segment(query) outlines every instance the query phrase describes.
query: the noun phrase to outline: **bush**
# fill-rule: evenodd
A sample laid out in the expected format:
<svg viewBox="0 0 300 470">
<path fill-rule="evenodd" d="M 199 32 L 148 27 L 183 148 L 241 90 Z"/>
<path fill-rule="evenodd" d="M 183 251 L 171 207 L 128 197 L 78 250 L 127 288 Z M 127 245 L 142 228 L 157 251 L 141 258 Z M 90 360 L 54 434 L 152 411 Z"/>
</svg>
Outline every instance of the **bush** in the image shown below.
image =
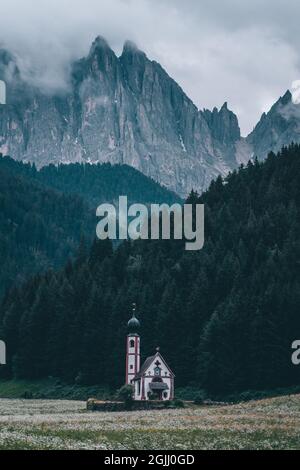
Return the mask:
<svg viewBox="0 0 300 470">
<path fill-rule="evenodd" d="M 117 398 L 122 401 L 124 402 L 126 410 L 127 409 L 131 409 L 134 400 L 133 399 L 133 386 L 131 385 L 124 385 L 124 386 L 120 388 L 117 392 Z"/>
<path fill-rule="evenodd" d="M 194 402 L 194 404 L 197 405 L 202 405 L 206 397 L 206 395 L 205 391 L 201 390 L 195 395 Z"/>
<path fill-rule="evenodd" d="M 33 399 L 33 393 L 30 391 L 25 390 L 21 397 L 21 398 L 26 399 Z"/>
<path fill-rule="evenodd" d="M 204 390 L 198 388 L 200 387 L 195 385 L 193 386 L 180 387 L 176 388 L 176 398 L 183 400 L 192 401 L 193 401 L 198 397 L 199 393 L 200 392 L 205 394 Z"/>
<path fill-rule="evenodd" d="M 184 406 L 185 406 L 183 401 L 180 399 L 174 399 L 171 403 L 172 406 L 176 408 L 184 408 Z"/>
<path fill-rule="evenodd" d="M 155 393 L 151 392 L 148 393 L 148 398 L 150 401 L 154 401 L 157 400 L 157 395 Z"/>
</svg>

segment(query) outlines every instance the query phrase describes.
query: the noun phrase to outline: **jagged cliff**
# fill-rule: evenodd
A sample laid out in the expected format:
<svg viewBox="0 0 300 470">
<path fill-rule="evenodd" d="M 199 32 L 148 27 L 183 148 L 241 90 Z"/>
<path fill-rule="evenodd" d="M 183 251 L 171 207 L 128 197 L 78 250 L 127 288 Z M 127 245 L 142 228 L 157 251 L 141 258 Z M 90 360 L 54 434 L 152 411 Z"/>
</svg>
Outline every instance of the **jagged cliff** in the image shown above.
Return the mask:
<svg viewBox="0 0 300 470">
<path fill-rule="evenodd" d="M 224 174 L 237 163 L 230 152 L 224 156 L 223 150 L 228 141 L 232 142 L 240 136 L 236 117 L 224 106 L 220 112 L 217 132 L 213 131 L 207 112 L 200 112 L 175 81 L 171 79 L 159 64 L 151 60 L 131 42 L 126 42 L 121 56 L 117 57 L 103 38 L 98 37 L 93 44 L 87 57 L 73 63 L 70 89 L 65 93 L 50 96 L 22 82 L 21 76 L 12 56 L 2 50 L 0 74 L 8 84 L 8 105 L 0 107 L 0 152 L 12 154 L 14 158 L 33 161 L 40 166 L 53 162 L 72 162 L 76 161 L 126 163 L 133 166 L 182 195 L 186 195 L 191 188 L 204 189 L 211 179 L 220 173 Z M 230 136 L 233 121 L 235 122 L 234 135 Z"/>
<path fill-rule="evenodd" d="M 72 65 L 69 90 L 52 95 L 24 82 L 13 56 L 8 51 L 0 50 L 0 78 L 7 82 L 7 105 L 0 107 L 0 152 L 22 160 L 35 162 L 38 167 L 51 163 L 61 162 L 66 163 L 79 161 L 96 162 L 126 163 L 134 167 L 183 196 L 193 188 L 199 191 L 206 188 L 213 177 L 224 175 L 240 163 L 246 163 L 255 153 L 262 159 L 270 149 L 275 150 L 292 140 L 299 141 L 299 105 L 292 104 L 291 95 L 287 94 L 276 103 L 268 115 L 263 115 L 261 121 L 247 138 L 241 138 L 237 117 L 224 103 L 221 109 L 199 111 L 178 85 L 157 62 L 151 60 L 131 42 L 126 41 L 122 54 L 118 57 L 103 38 L 99 37 L 93 43 L 88 55 Z"/>
<path fill-rule="evenodd" d="M 276 152 L 285 146 L 292 142 L 300 142 L 300 104 L 293 104 L 291 92 L 288 90 L 272 107 L 268 113 L 263 113 L 263 115 L 251 134 L 247 138 L 248 143 L 252 148 L 252 153 L 262 160 L 270 150 Z"/>
</svg>

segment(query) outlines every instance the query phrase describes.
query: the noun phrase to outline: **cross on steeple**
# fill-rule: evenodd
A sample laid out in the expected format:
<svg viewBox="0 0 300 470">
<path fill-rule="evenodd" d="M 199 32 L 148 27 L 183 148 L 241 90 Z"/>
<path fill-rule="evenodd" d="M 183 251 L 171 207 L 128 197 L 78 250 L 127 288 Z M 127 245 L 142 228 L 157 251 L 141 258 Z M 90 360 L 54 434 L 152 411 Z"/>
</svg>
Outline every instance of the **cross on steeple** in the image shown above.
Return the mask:
<svg viewBox="0 0 300 470">
<path fill-rule="evenodd" d="M 132 309 L 133 317 L 135 317 L 136 305 L 136 303 L 132 303 Z"/>
</svg>

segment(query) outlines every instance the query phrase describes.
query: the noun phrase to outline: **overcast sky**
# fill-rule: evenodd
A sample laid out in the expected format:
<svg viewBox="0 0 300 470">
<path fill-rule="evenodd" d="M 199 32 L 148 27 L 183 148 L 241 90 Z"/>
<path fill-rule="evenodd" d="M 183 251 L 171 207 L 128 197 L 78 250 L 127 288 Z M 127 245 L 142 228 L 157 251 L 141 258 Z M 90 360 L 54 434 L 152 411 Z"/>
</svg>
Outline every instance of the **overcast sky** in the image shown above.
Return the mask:
<svg viewBox="0 0 300 470">
<path fill-rule="evenodd" d="M 86 54 L 93 39 L 98 35 L 104 36 L 118 55 L 126 39 L 131 39 L 153 59 L 157 60 L 180 85 L 199 108 L 220 107 L 226 100 L 231 109 L 237 113 L 244 136 L 252 129 L 263 111 L 268 110 L 272 103 L 290 87 L 293 81 L 300 79 L 300 0 L 81 0 L 0 0 L 0 44 L 9 48 L 22 57 L 22 70 L 27 76 L 30 69 L 34 69 L 34 79 L 44 86 L 51 87 L 63 86 L 65 78 L 65 64 Z"/>
</svg>

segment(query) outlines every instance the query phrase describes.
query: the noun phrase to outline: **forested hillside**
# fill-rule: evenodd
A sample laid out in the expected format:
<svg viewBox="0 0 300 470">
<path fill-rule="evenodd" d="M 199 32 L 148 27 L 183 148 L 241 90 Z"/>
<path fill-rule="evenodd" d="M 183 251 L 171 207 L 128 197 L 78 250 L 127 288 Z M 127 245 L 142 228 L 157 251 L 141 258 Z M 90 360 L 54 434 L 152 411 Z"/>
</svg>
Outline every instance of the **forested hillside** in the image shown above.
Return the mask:
<svg viewBox="0 0 300 470">
<path fill-rule="evenodd" d="M 181 200 L 176 194 L 168 190 L 143 174 L 128 165 L 111 165 L 110 163 L 96 164 L 91 164 L 87 163 L 83 164 L 77 163 L 65 165 L 63 164 L 45 166 L 38 171 L 34 164 L 25 164 L 14 160 L 8 157 L 0 159 L 0 167 L 34 180 L 66 194 L 75 194 L 82 197 L 92 208 L 94 212 L 100 203 L 105 202 L 113 202 L 117 200 L 120 195 L 127 195 L 129 202 L 138 203 L 150 203 L 161 202 L 170 203 Z"/>
<path fill-rule="evenodd" d="M 0 154 L 0 297 L 8 286 L 22 282 L 32 274 L 52 268 L 56 269 L 64 265 L 68 258 L 76 253 L 82 236 L 86 239 L 86 243 L 89 247 L 95 235 L 96 222 L 96 208 L 100 203 L 116 201 L 120 195 L 128 195 L 129 201 L 140 202 L 168 202 L 179 200 L 177 196 L 137 171 L 127 166 L 106 164 L 102 165 L 62 165 L 45 167 L 39 172 L 34 165 L 17 162 Z"/>
<path fill-rule="evenodd" d="M 94 234 L 95 216 L 83 199 L 75 195 L 66 195 L 45 186 L 23 175 L 14 172 L 2 165 L 2 159 L 0 159 L 0 295 L 11 285 L 20 283 L 33 274 L 39 271 L 44 271 L 50 268 L 57 268 L 62 266 L 70 256 L 78 250 L 81 236 L 85 236 L 87 240 L 91 240 Z"/>
<path fill-rule="evenodd" d="M 70 263 L 62 270 L 33 278 L 20 289 L 13 289 L 3 302 L 0 320 L 0 337 L 7 341 L 9 358 L 7 367 L 1 368 L 2 375 L 30 378 L 52 376 L 78 383 L 98 383 L 117 387 L 124 383 L 124 368 L 126 323 L 130 315 L 130 304 L 137 301 L 139 318 L 141 322 L 142 356 L 150 355 L 158 344 L 176 375 L 176 386 L 194 385 L 216 394 L 252 389 L 265 389 L 299 384 L 299 368 L 291 364 L 291 343 L 300 335 L 300 146 L 293 145 L 277 155 L 271 154 L 264 163 L 256 161 L 231 174 L 224 180 L 219 178 L 211 184 L 209 190 L 199 197 L 193 192 L 189 201 L 205 203 L 205 246 L 200 252 L 186 252 L 181 241 L 148 241 L 126 242 L 113 252 L 109 242 L 95 242 L 89 254 L 82 253 L 76 263 Z"/>
</svg>

